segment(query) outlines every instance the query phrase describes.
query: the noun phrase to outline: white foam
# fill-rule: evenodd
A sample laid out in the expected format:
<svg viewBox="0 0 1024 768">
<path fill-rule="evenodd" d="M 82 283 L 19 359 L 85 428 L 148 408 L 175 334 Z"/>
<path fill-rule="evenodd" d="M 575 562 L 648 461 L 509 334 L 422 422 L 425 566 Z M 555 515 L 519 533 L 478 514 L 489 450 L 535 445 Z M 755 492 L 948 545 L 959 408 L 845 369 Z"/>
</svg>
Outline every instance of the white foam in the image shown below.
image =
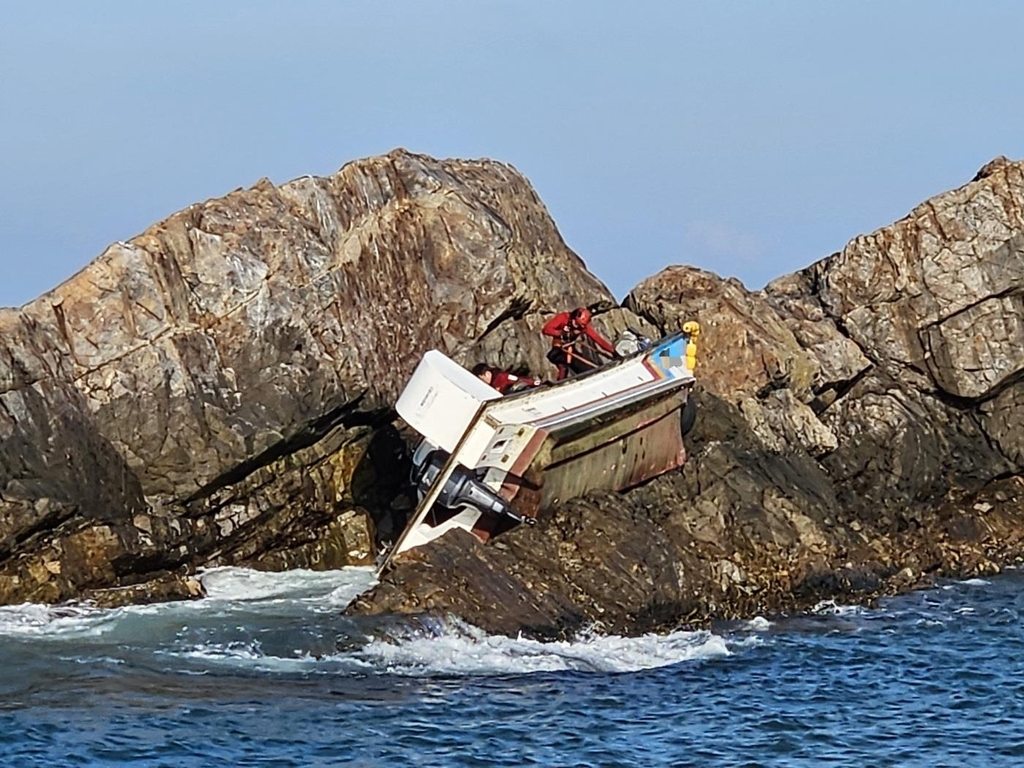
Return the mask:
<svg viewBox="0 0 1024 768">
<path fill-rule="evenodd" d="M 316 668 L 318 660 L 307 655 L 299 655 L 289 658 L 280 657 L 264 654 L 257 641 L 246 643 L 230 643 L 225 645 L 214 643 L 198 645 L 185 651 L 162 651 L 157 654 L 201 661 L 203 667 L 222 666 L 257 671 L 290 672 L 309 671 Z"/>
<path fill-rule="evenodd" d="M 750 631 L 754 631 L 758 632 L 767 631 L 772 626 L 772 622 L 762 616 L 757 616 L 747 622 L 746 623 L 745 628 Z"/>
<path fill-rule="evenodd" d="M 811 609 L 811 613 L 818 615 L 844 616 L 857 615 L 863 613 L 863 608 L 859 606 L 837 604 L 834 600 L 830 599 L 819 602 Z"/>
<path fill-rule="evenodd" d="M 299 569 L 282 572 L 267 572 L 235 567 L 219 567 L 201 571 L 199 577 L 207 593 L 207 600 L 239 602 L 248 602 L 284 599 L 324 600 L 334 606 L 344 606 L 362 592 L 372 586 L 375 580 L 373 567 L 352 567 L 329 571 L 314 571 Z"/>
<path fill-rule="evenodd" d="M 199 661 L 203 667 L 224 667 L 252 671 L 293 674 L 297 673 L 372 672 L 372 664 L 349 655 L 317 656 L 296 649 L 294 656 L 279 656 L 265 653 L 258 641 L 222 643 L 200 644 L 186 650 L 159 651 L 158 655 Z"/>
<path fill-rule="evenodd" d="M 728 648 L 741 648 L 743 649 L 761 647 L 765 644 L 765 640 L 760 634 L 752 634 L 744 636 L 740 635 L 728 638 Z"/>
<path fill-rule="evenodd" d="M 55 638 L 98 637 L 114 630 L 123 618 L 167 615 L 173 615 L 187 621 L 189 617 L 213 611 L 222 611 L 225 606 L 268 604 L 273 608 L 301 606 L 304 610 L 336 612 L 375 582 L 373 568 L 364 567 L 318 572 L 299 570 L 283 572 L 264 572 L 232 567 L 205 570 L 199 575 L 209 595 L 206 599 L 104 609 L 84 604 L 53 606 L 28 603 L 16 606 L 0 606 L 0 636 Z"/>
<path fill-rule="evenodd" d="M 541 642 L 528 639 L 489 635 L 478 629 L 452 620 L 437 634 L 413 633 L 397 640 L 374 639 L 360 651 L 361 657 L 388 672 L 407 675 L 470 674 L 511 674 L 575 670 L 611 673 L 639 671 L 688 661 L 726 656 L 730 653 L 723 638 L 706 631 L 678 632 L 663 636 L 650 634 L 634 638 L 615 636 L 588 636 L 572 642 Z"/>
<path fill-rule="evenodd" d="M 107 611 L 87 606 L 52 606 L 27 603 L 21 605 L 0 607 L 0 635 L 20 637 L 93 637 L 101 635 L 113 627 L 119 611 Z"/>
<path fill-rule="evenodd" d="M 987 586 L 991 584 L 991 582 L 985 579 L 981 578 L 972 578 L 959 582 L 964 585 L 975 586 Z"/>
</svg>

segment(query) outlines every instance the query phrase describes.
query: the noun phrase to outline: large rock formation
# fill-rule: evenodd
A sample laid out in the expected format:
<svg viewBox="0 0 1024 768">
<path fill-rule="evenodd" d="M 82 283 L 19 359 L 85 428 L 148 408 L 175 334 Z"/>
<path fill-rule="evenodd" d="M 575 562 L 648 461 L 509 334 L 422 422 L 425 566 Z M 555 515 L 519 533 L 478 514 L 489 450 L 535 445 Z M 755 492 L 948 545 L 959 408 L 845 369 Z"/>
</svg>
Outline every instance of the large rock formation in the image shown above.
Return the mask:
<svg viewBox="0 0 1024 768">
<path fill-rule="evenodd" d="M 276 188 L 267 182 L 188 209 L 107 252 L 65 284 L 18 310 L 0 310 L 0 602 L 86 597 L 110 605 L 142 599 L 195 596 L 194 568 L 209 564 L 328 567 L 371 560 L 379 540 L 394 538 L 410 505 L 405 437 L 390 407 L 423 351 L 437 346 L 465 364 L 478 360 L 549 373 L 538 329 L 549 313 L 582 302 L 594 307 L 609 333 L 633 325 L 673 332 L 687 319 L 702 321 L 700 415 L 686 467 L 623 494 L 599 493 L 570 501 L 532 528 L 516 529 L 487 546 L 456 534 L 402 557 L 379 585 L 350 608 L 353 613 L 448 612 L 493 631 L 560 637 L 588 624 L 626 633 L 804 607 L 824 598 L 858 599 L 918 584 L 937 575 L 985 574 L 1021 557 L 1024 526 L 1024 165 L 994 160 L 971 183 L 924 203 L 902 221 L 851 242 L 842 252 L 756 292 L 701 270 L 674 266 L 642 282 L 620 307 L 563 242 L 530 185 L 510 167 L 492 162 L 443 161 L 398 152 L 348 165 L 330 179 L 299 179 Z"/>
<path fill-rule="evenodd" d="M 517 531 L 489 549 L 454 540 L 411 556 L 351 609 L 358 613 L 429 610 L 453 613 L 495 631 L 560 635 L 592 622 L 619 632 L 637 632 L 722 617 L 794 609 L 828 598 L 862 598 L 915 585 L 941 574 L 960 576 L 993 572 L 1024 554 L 1024 192 L 1024 165 L 1000 159 L 986 166 L 973 182 L 928 201 L 888 228 L 852 240 L 843 251 L 755 292 L 701 270 L 674 266 L 638 285 L 624 305 L 669 333 L 694 316 L 703 326 L 699 370 L 703 409 L 686 468 L 622 495 L 599 494 L 569 503 L 535 529 Z"/>
<path fill-rule="evenodd" d="M 266 180 L 175 214 L 129 241 L 117 243 L 69 281 L 18 310 L 0 309 L 0 603 L 27 600 L 53 601 L 152 580 L 162 596 L 181 574 L 205 564 L 262 563 L 268 567 L 335 566 L 373 560 L 375 534 L 387 539 L 404 520 L 402 442 L 391 426 L 391 405 L 423 352 L 434 346 L 467 363 L 489 355 L 542 372 L 544 347 L 536 331 L 546 315 L 577 302 L 610 308 L 614 299 L 565 245 L 533 189 L 512 167 L 494 162 L 439 161 L 397 150 L 387 156 L 351 163 L 329 178 L 303 177 L 276 188 Z M 194 585 L 181 579 L 181 595 L 194 594 Z"/>
</svg>

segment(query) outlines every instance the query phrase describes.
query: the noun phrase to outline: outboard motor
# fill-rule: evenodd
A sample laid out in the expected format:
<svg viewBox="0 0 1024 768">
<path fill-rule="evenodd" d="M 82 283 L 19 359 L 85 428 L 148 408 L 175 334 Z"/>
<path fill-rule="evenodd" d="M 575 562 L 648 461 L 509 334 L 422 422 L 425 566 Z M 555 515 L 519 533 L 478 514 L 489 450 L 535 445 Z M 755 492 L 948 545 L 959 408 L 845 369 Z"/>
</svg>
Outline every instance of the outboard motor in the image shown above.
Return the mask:
<svg viewBox="0 0 1024 768">
<path fill-rule="evenodd" d="M 496 493 L 484 483 L 471 471 L 458 465 L 445 484 L 438 497 L 437 503 L 452 510 L 466 505 L 481 512 L 506 516 L 518 523 L 535 524 L 535 518 L 521 516 L 514 511 L 505 499 Z M 431 452 L 424 461 L 417 481 L 418 490 L 421 496 L 425 495 L 436 481 L 449 456 L 446 451 L 438 449 Z"/>
</svg>

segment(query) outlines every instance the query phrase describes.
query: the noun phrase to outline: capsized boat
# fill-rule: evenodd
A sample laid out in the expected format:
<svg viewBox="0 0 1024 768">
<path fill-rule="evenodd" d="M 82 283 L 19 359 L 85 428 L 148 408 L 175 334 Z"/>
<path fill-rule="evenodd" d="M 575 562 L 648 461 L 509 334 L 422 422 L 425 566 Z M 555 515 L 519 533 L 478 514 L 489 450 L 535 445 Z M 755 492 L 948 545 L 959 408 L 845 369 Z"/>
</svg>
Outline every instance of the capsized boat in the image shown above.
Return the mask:
<svg viewBox="0 0 1024 768">
<path fill-rule="evenodd" d="M 657 341 L 636 343 L 634 353 L 598 369 L 573 378 L 504 396 L 436 349 L 425 354 L 395 405 L 400 416 L 423 437 L 413 457 L 413 477 L 421 498 L 404 531 L 381 564 L 382 572 L 395 556 L 429 543 L 456 527 L 469 531 L 484 542 L 519 523 L 534 524 L 538 513 L 594 489 L 624 490 L 682 465 L 687 457 L 682 437 L 693 425 L 696 405 L 690 397 L 693 386 L 698 323 L 686 323 L 683 332 Z"/>
</svg>

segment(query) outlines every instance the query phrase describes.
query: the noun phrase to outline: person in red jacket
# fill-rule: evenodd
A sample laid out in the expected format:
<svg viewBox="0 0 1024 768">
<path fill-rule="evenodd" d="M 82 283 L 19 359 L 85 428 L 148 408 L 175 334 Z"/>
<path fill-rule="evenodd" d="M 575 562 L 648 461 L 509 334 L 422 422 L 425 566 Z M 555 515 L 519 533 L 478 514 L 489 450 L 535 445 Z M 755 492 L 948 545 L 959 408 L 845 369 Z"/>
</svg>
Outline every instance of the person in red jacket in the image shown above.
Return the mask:
<svg viewBox="0 0 1024 768">
<path fill-rule="evenodd" d="M 503 395 L 515 391 L 538 386 L 544 382 L 526 375 L 516 375 L 485 363 L 481 363 L 473 367 L 472 373 Z"/>
<path fill-rule="evenodd" d="M 556 365 L 558 370 L 557 379 L 561 380 L 567 377 L 570 373 L 577 374 L 598 368 L 602 364 L 599 358 L 603 355 L 610 359 L 617 357 L 613 345 L 591 325 L 591 314 L 588 308 L 581 307 L 568 312 L 559 313 L 546 323 L 542 331 L 544 335 L 552 337 L 552 348 L 547 358 Z"/>
</svg>

